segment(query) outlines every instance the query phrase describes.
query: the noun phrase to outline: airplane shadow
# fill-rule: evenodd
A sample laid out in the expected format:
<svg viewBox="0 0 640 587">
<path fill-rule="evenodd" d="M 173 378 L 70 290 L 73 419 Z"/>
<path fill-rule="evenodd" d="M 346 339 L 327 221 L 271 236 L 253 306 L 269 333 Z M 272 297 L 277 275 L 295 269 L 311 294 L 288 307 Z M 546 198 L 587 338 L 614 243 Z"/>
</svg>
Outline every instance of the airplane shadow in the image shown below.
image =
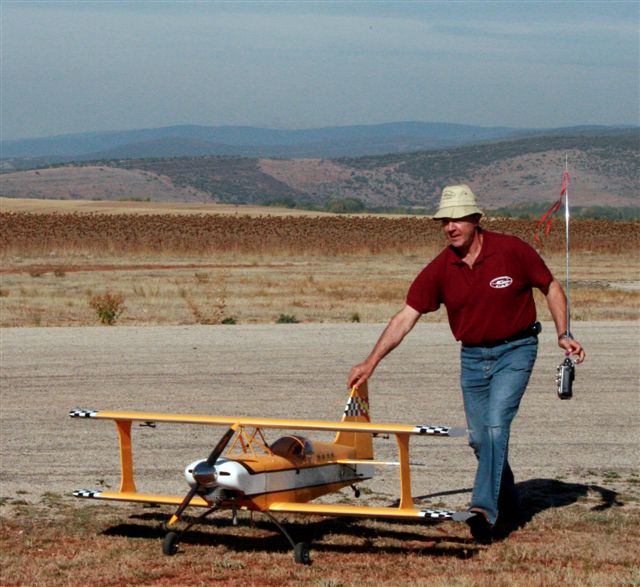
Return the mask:
<svg viewBox="0 0 640 587">
<path fill-rule="evenodd" d="M 448 532 L 439 531 L 440 524 L 430 526 L 425 534 L 425 522 L 401 521 L 382 522 L 372 527 L 357 519 L 348 517 L 317 518 L 304 518 L 303 522 L 292 519 L 279 517 L 278 521 L 283 524 L 295 542 L 307 542 L 315 552 L 356 553 L 369 553 L 374 552 L 397 553 L 418 552 L 425 555 L 463 559 L 472 558 L 480 548 L 462 532 L 466 537 L 449 536 Z M 237 551 L 291 552 L 291 545 L 270 520 L 261 514 L 255 514 L 252 519 L 240 517 L 238 526 L 233 525 L 228 512 L 226 516 L 208 518 L 184 533 L 180 538 L 180 544 L 218 545 Z M 103 530 L 102 535 L 144 539 L 163 539 L 166 531 L 161 524 L 168 519 L 167 513 L 149 512 L 130 516 L 129 521 Z M 379 546 L 375 543 L 389 538 L 399 544 Z M 339 544 L 324 541 L 325 537 L 343 543 Z M 194 519 L 187 517 L 183 521 L 189 523 Z M 411 526 L 415 526 L 417 531 L 412 531 Z"/>
<path fill-rule="evenodd" d="M 434 524 L 425 529 L 425 522 L 408 520 L 381 521 L 371 526 L 356 518 L 343 517 L 327 518 L 312 517 L 299 520 L 278 517 L 295 542 L 303 541 L 311 544 L 314 551 L 344 553 L 367 553 L 374 552 L 397 553 L 418 552 L 424 555 L 468 559 L 476 555 L 481 549 L 469 536 L 467 529 L 454 530 L 456 536 L 444 529 L 446 525 Z M 251 518 L 241 516 L 238 526 L 233 525 L 228 512 L 221 512 L 200 522 L 180 537 L 182 544 L 220 545 L 232 550 L 284 552 L 291 550 L 290 544 L 269 519 L 258 513 Z M 590 508 L 596 512 L 623 505 L 615 491 L 592 484 L 569 483 L 552 479 L 531 479 L 516 484 L 520 494 L 521 502 L 517 520 L 501 529 L 498 538 L 503 539 L 516 529 L 524 527 L 538 514 L 548 509 L 568 506 L 589 495 L 598 497 L 598 502 Z M 103 531 L 103 535 L 162 540 L 166 532 L 162 525 L 168 518 L 167 512 L 153 507 L 153 511 L 130 515 L 128 523 L 119 524 Z M 429 507 L 419 502 L 461 493 L 471 493 L 470 487 L 414 497 L 418 506 Z M 387 539 L 397 541 L 398 545 L 377 546 L 376 542 Z M 325 537 L 345 543 L 340 544 L 324 541 Z M 184 522 L 189 523 L 195 519 L 185 516 Z M 397 501 L 388 506 L 398 506 Z"/>
</svg>

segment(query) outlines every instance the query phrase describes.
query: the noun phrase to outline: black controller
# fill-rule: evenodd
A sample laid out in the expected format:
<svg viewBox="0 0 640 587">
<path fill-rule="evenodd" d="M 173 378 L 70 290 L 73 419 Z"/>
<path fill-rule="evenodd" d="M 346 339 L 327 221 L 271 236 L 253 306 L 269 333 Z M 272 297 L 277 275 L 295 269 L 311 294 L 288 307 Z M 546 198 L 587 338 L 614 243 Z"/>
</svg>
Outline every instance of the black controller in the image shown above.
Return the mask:
<svg viewBox="0 0 640 587">
<path fill-rule="evenodd" d="M 557 394 L 560 399 L 570 399 L 572 396 L 572 385 L 575 378 L 575 363 L 568 357 L 558 366 L 556 379 L 557 385 Z"/>
</svg>

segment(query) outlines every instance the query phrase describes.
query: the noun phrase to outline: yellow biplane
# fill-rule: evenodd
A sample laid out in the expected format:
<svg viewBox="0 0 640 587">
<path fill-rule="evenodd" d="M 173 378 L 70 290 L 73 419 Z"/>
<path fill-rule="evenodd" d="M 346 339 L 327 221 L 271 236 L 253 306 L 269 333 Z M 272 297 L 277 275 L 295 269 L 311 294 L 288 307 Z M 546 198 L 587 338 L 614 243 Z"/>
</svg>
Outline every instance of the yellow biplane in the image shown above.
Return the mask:
<svg viewBox="0 0 640 587">
<path fill-rule="evenodd" d="M 230 509 L 235 519 L 238 509 L 262 512 L 269 517 L 293 547 L 295 562 L 310 564 L 309 545 L 303 542 L 296 543 L 273 515 L 277 513 L 311 514 L 333 516 L 351 516 L 367 518 L 410 519 L 436 522 L 444 520 L 467 521 L 473 514 L 445 509 L 422 509 L 415 507 L 412 497 L 409 454 L 409 440 L 412 435 L 435 437 L 466 436 L 466 429 L 443 426 L 372 423 L 369 417 L 368 391 L 366 384 L 352 389 L 341 422 L 310 420 L 215 416 L 75 409 L 68 414 L 72 417 L 114 420 L 119 438 L 121 470 L 119 491 L 79 490 L 74 492 L 75 497 L 106 500 L 174 505 L 178 507 L 166 524 L 167 531 L 161 548 L 166 555 L 176 554 L 179 536 L 194 524 L 220 508 Z M 185 468 L 185 476 L 190 488 L 186 496 L 145 493 L 139 492 L 135 483 L 131 434 L 133 422 L 154 426 L 158 423 L 175 423 L 229 426 L 207 458 L 194 461 Z M 310 503 L 314 499 L 350 486 L 358 498 L 359 492 L 355 484 L 373 478 L 375 465 L 390 464 L 374 460 L 372 438 L 377 434 L 394 435 L 397 442 L 400 485 L 400 498 L 398 507 L 381 507 Z M 270 444 L 265 439 L 263 429 L 281 429 L 297 431 L 336 431 L 334 442 L 313 441 L 301 435 L 282 436 Z M 173 529 L 188 506 L 206 508 L 205 512 L 180 532 Z"/>
</svg>

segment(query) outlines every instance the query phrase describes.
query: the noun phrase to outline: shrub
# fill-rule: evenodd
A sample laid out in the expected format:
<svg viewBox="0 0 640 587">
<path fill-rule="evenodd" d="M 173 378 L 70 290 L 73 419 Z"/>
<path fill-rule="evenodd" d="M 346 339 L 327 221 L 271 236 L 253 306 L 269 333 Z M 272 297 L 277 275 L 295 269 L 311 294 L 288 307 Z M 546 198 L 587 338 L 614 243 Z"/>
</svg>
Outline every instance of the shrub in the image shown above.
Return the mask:
<svg viewBox="0 0 640 587">
<path fill-rule="evenodd" d="M 354 312 L 351 316 L 350 321 L 359 323 L 361 320 L 360 316 L 358 312 Z"/>
<path fill-rule="evenodd" d="M 326 207 L 327 211 L 335 213 L 357 213 L 365 211 L 365 205 L 360 199 L 352 197 L 347 197 L 345 198 L 330 200 Z"/>
<path fill-rule="evenodd" d="M 295 316 L 286 314 L 281 314 L 276 322 L 277 323 L 297 323 L 299 322 L 297 318 Z"/>
<path fill-rule="evenodd" d="M 124 304 L 124 295 L 120 293 L 116 293 L 106 292 L 105 294 L 93 296 L 89 302 L 90 306 L 95 310 L 102 324 L 109 325 L 113 325 L 125 309 Z"/>
<path fill-rule="evenodd" d="M 223 318 L 220 323 L 224 325 L 234 325 L 237 323 L 235 318 L 231 317 L 225 317 L 227 318 Z"/>
</svg>

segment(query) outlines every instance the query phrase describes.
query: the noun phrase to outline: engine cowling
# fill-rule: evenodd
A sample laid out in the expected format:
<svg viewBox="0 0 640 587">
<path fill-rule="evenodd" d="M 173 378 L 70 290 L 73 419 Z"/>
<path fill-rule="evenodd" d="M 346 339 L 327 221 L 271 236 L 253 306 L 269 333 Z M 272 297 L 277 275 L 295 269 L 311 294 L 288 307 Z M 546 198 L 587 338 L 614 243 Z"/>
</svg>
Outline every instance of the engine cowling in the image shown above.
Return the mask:
<svg viewBox="0 0 640 587">
<path fill-rule="evenodd" d="M 244 466 L 236 461 L 221 458 L 212 466 L 207 465 L 206 459 L 199 459 L 189 464 L 185 469 L 185 478 L 191 487 L 198 486 L 205 489 L 209 489 L 217 487 L 243 493 L 246 492 L 250 479 L 250 475 Z"/>
</svg>

